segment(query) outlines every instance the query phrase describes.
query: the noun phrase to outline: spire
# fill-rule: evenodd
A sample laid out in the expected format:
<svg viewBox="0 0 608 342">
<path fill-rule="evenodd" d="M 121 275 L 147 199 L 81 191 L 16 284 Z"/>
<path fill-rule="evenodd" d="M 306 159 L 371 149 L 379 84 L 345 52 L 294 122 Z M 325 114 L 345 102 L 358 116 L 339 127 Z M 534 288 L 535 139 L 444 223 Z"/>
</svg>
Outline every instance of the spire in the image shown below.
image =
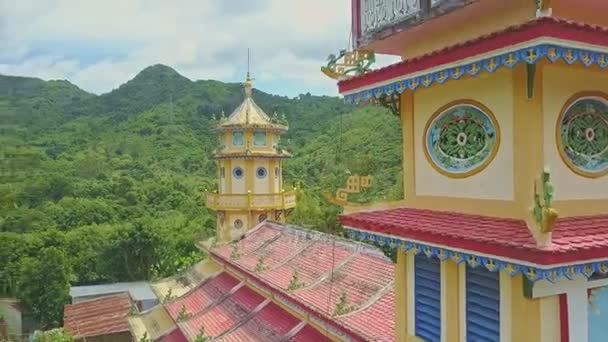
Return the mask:
<svg viewBox="0 0 608 342">
<path fill-rule="evenodd" d="M 244 82 L 245 97 L 248 98 L 252 97 L 252 80 L 253 80 L 250 75 L 250 60 L 249 49 L 248 47 L 247 54 L 247 71 L 245 83 Z"/>
</svg>

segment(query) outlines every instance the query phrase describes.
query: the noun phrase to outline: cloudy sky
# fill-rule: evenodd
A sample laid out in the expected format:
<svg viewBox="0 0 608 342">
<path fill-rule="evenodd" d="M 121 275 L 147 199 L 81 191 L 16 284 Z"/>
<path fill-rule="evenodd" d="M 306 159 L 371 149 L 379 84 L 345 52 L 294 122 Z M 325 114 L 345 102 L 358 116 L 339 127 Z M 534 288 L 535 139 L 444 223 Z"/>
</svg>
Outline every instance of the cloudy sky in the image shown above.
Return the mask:
<svg viewBox="0 0 608 342">
<path fill-rule="evenodd" d="M 256 80 L 256 87 L 271 93 L 292 96 L 305 93 L 337 95 L 335 82 L 325 77 L 319 70 L 327 55 L 347 46 L 349 40 L 350 20 L 350 0 L 11 0 L 0 0 L 0 74 L 32 76 L 48 79 L 66 79 L 86 90 L 98 94 L 108 92 L 133 77 L 146 66 L 158 63 L 167 64 L 192 80 L 215 79 L 229 82 L 242 81 L 247 66 L 247 47 L 251 48 L 252 71 Z M 381 58 L 380 64 L 391 62 L 394 58 Z"/>
</svg>

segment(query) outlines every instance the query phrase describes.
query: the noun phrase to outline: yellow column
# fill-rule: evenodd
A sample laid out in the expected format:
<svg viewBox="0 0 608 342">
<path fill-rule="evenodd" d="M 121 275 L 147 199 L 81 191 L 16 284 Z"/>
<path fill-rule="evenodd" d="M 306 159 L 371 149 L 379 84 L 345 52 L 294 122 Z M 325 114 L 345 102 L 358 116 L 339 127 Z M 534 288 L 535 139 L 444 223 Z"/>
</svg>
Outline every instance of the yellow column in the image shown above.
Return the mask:
<svg viewBox="0 0 608 342">
<path fill-rule="evenodd" d="M 395 326 L 397 341 L 402 342 L 408 341 L 407 326 L 407 282 L 407 254 L 399 250 L 397 254 L 397 261 L 395 273 Z"/>
<path fill-rule="evenodd" d="M 232 163 L 230 159 L 228 159 L 224 161 L 225 169 L 225 173 L 226 179 L 225 177 L 226 187 L 226 193 L 232 193 Z"/>
<path fill-rule="evenodd" d="M 400 106 L 403 141 L 403 154 L 404 186 L 404 196 L 407 204 L 408 203 L 413 200 L 415 195 L 415 171 L 414 162 L 415 158 L 414 135 L 414 96 L 411 91 L 407 91 L 402 94 Z"/>
<path fill-rule="evenodd" d="M 529 299 L 524 297 L 523 286 L 523 275 L 521 275 L 511 278 L 511 312 L 501 312 L 501 319 L 510 319 L 511 323 L 511 341 L 541 341 L 541 323 L 540 316 L 541 312 L 540 299 Z"/>
<path fill-rule="evenodd" d="M 528 99 L 528 69 L 525 63 L 518 65 L 514 70 L 514 110 L 513 114 L 514 126 L 514 190 L 515 200 L 522 219 L 529 219 L 529 209 L 532 205 L 534 190 L 533 185 L 535 180 L 540 174 L 544 167 L 543 108 L 542 99 L 543 95 L 542 84 L 543 62 L 538 62 L 532 83 L 533 87 L 533 97 Z"/>
<path fill-rule="evenodd" d="M 444 330 L 442 333 L 445 337 L 444 341 L 458 341 L 460 337 L 460 305 L 459 301 L 460 293 L 460 285 L 458 265 L 448 259 L 442 262 L 441 286 L 442 298 L 441 296 L 442 306 L 442 318 L 443 322 L 442 329 Z"/>
</svg>

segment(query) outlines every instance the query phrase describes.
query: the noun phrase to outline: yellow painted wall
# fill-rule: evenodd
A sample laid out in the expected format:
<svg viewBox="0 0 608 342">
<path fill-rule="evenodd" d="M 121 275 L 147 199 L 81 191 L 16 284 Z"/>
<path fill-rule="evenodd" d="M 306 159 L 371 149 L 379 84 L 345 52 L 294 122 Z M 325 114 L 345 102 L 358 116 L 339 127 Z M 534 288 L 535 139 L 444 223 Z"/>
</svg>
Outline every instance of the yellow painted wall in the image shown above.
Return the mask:
<svg viewBox="0 0 608 342">
<path fill-rule="evenodd" d="M 512 341 L 541 341 L 541 300 L 525 298 L 523 292 L 523 275 L 518 276 L 510 278 L 511 282 L 511 295 L 512 293 L 510 320 L 511 320 L 511 337 Z"/>
<path fill-rule="evenodd" d="M 246 182 L 248 175 L 248 170 L 246 164 L 246 160 L 240 159 L 234 159 L 231 163 L 231 170 L 226 169 L 227 174 L 229 171 L 232 176 L 233 171 L 236 167 L 240 167 L 243 169 L 244 173 L 243 177 L 239 179 L 231 177 L 232 182 L 231 183 L 231 192 L 236 194 L 241 193 L 247 193 Z"/>
<path fill-rule="evenodd" d="M 402 342 L 407 341 L 407 309 L 408 305 L 407 300 L 407 290 L 408 292 L 406 277 L 407 271 L 414 271 L 407 269 L 407 254 L 399 250 L 397 256 L 397 263 L 395 269 L 395 330 L 397 341 Z"/>
<path fill-rule="evenodd" d="M 253 191 L 257 194 L 264 194 L 272 192 L 270 186 L 271 182 L 269 180 L 271 176 L 270 164 L 268 159 L 260 159 L 254 161 L 254 168 L 250 171 L 255 174 L 253 178 L 254 182 Z M 267 173 L 266 177 L 262 178 L 257 178 L 257 170 L 259 167 L 263 167 L 266 169 Z"/>
<path fill-rule="evenodd" d="M 405 49 L 402 55 L 403 59 L 417 56 L 481 36 L 490 32 L 499 31 L 507 27 L 530 20 L 535 16 L 535 6 L 533 1 L 527 0 L 495 0 L 487 1 L 480 2 L 483 6 L 475 6 L 480 9 L 474 14 L 451 13 L 450 17 L 440 18 L 424 24 L 424 27 L 416 28 L 411 31 L 412 40 L 403 45 Z M 471 20 L 471 15 L 475 15 L 474 20 Z"/>
<path fill-rule="evenodd" d="M 511 69 L 505 68 L 493 74 L 486 73 L 476 77 L 418 90 L 414 95 L 414 139 L 415 173 L 416 177 L 415 190 L 416 196 L 453 197 L 476 199 L 504 200 L 511 201 L 514 197 L 513 174 L 513 78 Z M 445 176 L 436 171 L 427 160 L 424 151 L 424 133 L 427 122 L 435 112 L 443 106 L 454 100 L 472 99 L 482 104 L 492 111 L 498 122 L 500 130 L 500 147 L 493 161 L 482 171 L 472 176 L 460 179 L 456 179 Z"/>
<path fill-rule="evenodd" d="M 550 167 L 552 180 L 555 187 L 555 201 L 592 200 L 602 200 L 594 204 L 570 202 L 555 205 L 560 209 L 564 210 L 564 214 L 568 213 L 570 207 L 578 214 L 586 213 L 591 214 L 608 212 L 608 176 L 593 179 L 584 177 L 575 173 L 564 163 L 559 154 L 556 142 L 556 126 L 558 118 L 566 102 L 575 94 L 584 91 L 602 91 L 608 94 L 608 79 L 605 72 L 594 69 L 566 65 L 562 63 L 554 65 L 547 65 L 543 78 L 544 100 L 544 151 L 545 163 Z"/>
</svg>

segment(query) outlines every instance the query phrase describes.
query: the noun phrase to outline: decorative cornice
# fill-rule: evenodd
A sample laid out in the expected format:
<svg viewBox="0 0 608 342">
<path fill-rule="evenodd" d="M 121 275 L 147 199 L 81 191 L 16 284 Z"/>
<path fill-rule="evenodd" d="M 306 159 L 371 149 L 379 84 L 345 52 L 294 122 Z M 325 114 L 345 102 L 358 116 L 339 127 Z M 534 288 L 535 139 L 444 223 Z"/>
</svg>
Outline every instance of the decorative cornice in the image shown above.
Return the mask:
<svg viewBox="0 0 608 342">
<path fill-rule="evenodd" d="M 515 260 L 505 260 L 498 257 L 474 254 L 475 253 L 452 250 L 446 247 L 441 247 L 423 243 L 405 240 L 401 238 L 388 236 L 381 234 L 358 230 L 351 227 L 344 227 L 348 235 L 351 239 L 368 242 L 382 247 L 387 246 L 394 249 L 399 249 L 405 252 L 412 253 L 416 255 L 421 254 L 430 257 L 437 257 L 442 261 L 450 259 L 457 264 L 465 262 L 468 266 L 473 268 L 481 266 L 492 272 L 502 270 L 512 277 L 522 274 L 531 281 L 535 282 L 543 279 L 553 283 L 557 282 L 560 278 L 565 277 L 571 280 L 579 274 L 589 277 L 596 272 L 603 274 L 608 274 L 608 260 L 604 260 L 580 264 L 564 265 L 553 267 L 542 267 L 538 265 L 532 265 L 523 263 L 519 263 Z"/>
<path fill-rule="evenodd" d="M 596 50 L 589 48 L 574 48 L 566 44 L 552 43 L 538 43 L 522 47 L 506 52 L 502 51 L 496 54 L 442 69 L 423 72 L 413 76 L 408 75 L 395 79 L 383 81 L 366 89 L 348 93 L 344 97 L 346 102 L 357 104 L 364 102 L 377 101 L 383 96 L 389 96 L 396 93 L 401 94 L 407 90 L 414 91 L 421 87 L 429 87 L 434 84 L 443 84 L 452 80 L 457 80 L 465 76 L 475 77 L 482 73 L 493 73 L 504 67 L 512 68 L 521 63 L 534 64 L 540 60 L 545 59 L 552 63 L 562 61 L 569 65 L 578 63 L 586 67 L 596 66 L 604 70 L 608 65 L 608 52 Z"/>
</svg>

